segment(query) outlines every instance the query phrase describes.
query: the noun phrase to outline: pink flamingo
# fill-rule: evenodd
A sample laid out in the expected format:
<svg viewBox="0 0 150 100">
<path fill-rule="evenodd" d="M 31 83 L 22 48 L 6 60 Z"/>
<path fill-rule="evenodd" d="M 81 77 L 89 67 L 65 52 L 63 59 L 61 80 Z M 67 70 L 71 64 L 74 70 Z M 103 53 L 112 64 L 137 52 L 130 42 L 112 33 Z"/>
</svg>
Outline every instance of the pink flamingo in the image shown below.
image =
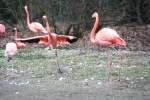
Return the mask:
<svg viewBox="0 0 150 100">
<path fill-rule="evenodd" d="M 6 57 L 8 62 L 16 55 L 17 51 L 17 47 L 16 43 L 12 42 L 8 43 L 6 45 L 5 53 L 5 57 Z"/>
<path fill-rule="evenodd" d="M 27 47 L 27 45 L 19 41 L 17 41 L 18 36 L 18 32 L 16 26 L 14 29 L 15 33 L 15 37 L 16 43 L 18 49 L 25 48 Z"/>
<path fill-rule="evenodd" d="M 1 24 L 0 25 L 0 36 L 4 36 L 5 32 L 5 25 Z"/>
<path fill-rule="evenodd" d="M 48 21 L 48 17 L 45 15 L 44 14 L 43 18 L 46 25 L 46 29 L 49 35 L 49 48 L 55 48 L 60 44 L 69 44 L 77 41 L 78 39 L 78 38 L 74 36 L 64 35 L 59 35 L 55 33 L 51 32 Z"/>
<path fill-rule="evenodd" d="M 27 23 L 28 27 L 32 32 L 36 33 L 40 32 L 45 33 L 47 33 L 46 29 L 39 23 L 38 22 L 34 22 L 30 23 L 29 16 L 28 7 L 26 6 L 24 7 L 26 12 L 27 18 Z"/>
<path fill-rule="evenodd" d="M 121 45 L 125 47 L 127 46 L 126 42 L 119 36 L 115 30 L 108 28 L 103 28 L 99 31 L 96 33 L 96 30 L 98 26 L 99 22 L 99 17 L 97 12 L 94 12 L 92 16 L 92 18 L 95 18 L 96 19 L 93 27 L 90 34 L 90 38 L 91 42 L 95 44 L 107 46 L 114 45 Z M 112 58 L 110 57 L 108 57 L 108 61 L 109 73 L 108 80 L 111 81 L 111 69 L 112 71 L 111 67 L 112 63 Z M 119 77 L 120 75 L 120 70 L 119 72 Z"/>
</svg>

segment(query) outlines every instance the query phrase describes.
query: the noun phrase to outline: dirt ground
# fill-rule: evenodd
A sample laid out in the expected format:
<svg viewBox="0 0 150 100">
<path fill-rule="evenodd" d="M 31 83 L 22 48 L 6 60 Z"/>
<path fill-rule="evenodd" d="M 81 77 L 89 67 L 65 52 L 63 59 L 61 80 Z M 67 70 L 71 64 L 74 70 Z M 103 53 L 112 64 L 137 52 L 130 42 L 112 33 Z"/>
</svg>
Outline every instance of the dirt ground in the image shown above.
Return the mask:
<svg viewBox="0 0 150 100">
<path fill-rule="evenodd" d="M 113 51 L 113 65 L 112 82 L 107 82 L 107 70 L 106 63 L 107 53 L 96 50 L 88 49 L 57 49 L 59 62 L 63 74 L 59 74 L 57 71 L 57 67 L 55 54 L 55 50 L 45 50 L 42 48 L 33 48 L 27 49 L 20 50 L 18 54 L 11 62 L 7 62 L 3 55 L 4 49 L 0 50 L 0 61 L 1 65 L 0 74 L 0 99 L 3 100 L 78 100 L 137 100 L 149 100 L 150 96 L 150 52 L 133 51 L 135 52 L 129 51 L 123 51 L 125 57 L 122 64 L 121 75 L 121 81 L 117 81 L 118 75 L 117 68 L 114 67 L 117 66 L 118 60 L 117 52 Z"/>
</svg>

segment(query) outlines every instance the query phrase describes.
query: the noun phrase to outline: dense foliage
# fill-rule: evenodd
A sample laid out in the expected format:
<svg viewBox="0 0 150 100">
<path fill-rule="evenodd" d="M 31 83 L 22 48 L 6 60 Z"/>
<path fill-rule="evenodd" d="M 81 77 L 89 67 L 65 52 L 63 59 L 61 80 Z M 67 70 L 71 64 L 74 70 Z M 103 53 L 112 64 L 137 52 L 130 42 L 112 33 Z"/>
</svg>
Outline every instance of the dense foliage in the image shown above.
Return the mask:
<svg viewBox="0 0 150 100">
<path fill-rule="evenodd" d="M 26 14 L 25 16 L 24 9 L 24 5 L 28 5 L 29 7 L 31 18 L 32 20 L 42 22 L 41 17 L 45 14 L 49 15 L 49 20 L 52 26 L 56 26 L 54 25 L 58 22 L 61 22 L 69 24 L 82 24 L 82 26 L 86 27 L 86 28 L 90 26 L 89 22 L 93 20 L 90 19 L 91 15 L 94 11 L 98 11 L 103 25 L 107 24 L 112 25 L 116 25 L 135 22 L 139 24 L 146 24 L 150 23 L 150 10 L 149 12 L 150 6 L 150 1 L 148 0 L 0 0 L 0 21 L 4 21 L 10 24 L 11 25 L 18 23 L 19 25 L 24 27 L 24 21 Z"/>
</svg>

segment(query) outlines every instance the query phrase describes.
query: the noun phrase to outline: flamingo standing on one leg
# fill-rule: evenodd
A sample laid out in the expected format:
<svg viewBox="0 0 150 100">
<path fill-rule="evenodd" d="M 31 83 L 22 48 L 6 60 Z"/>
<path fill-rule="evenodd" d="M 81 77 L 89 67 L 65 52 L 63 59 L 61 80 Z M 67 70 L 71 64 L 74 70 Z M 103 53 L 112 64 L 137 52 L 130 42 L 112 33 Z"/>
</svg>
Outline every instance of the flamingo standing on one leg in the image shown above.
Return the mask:
<svg viewBox="0 0 150 100">
<path fill-rule="evenodd" d="M 27 18 L 26 17 L 28 27 L 32 32 L 36 33 L 40 32 L 45 33 L 47 33 L 46 29 L 39 23 L 38 22 L 34 22 L 30 23 L 29 16 L 28 7 L 26 6 L 24 7 L 26 12 Z"/>
<path fill-rule="evenodd" d="M 91 42 L 95 44 L 107 46 L 115 44 L 116 45 L 121 45 L 125 47 L 127 46 L 126 42 L 119 36 L 115 30 L 108 28 L 103 28 L 99 31 L 96 33 L 96 30 L 98 26 L 99 22 L 99 17 L 97 12 L 94 12 L 92 16 L 92 18 L 93 18 L 97 19 L 95 21 L 95 23 L 92 29 L 90 35 L 91 33 L 90 38 Z M 112 58 L 110 57 L 108 57 L 108 61 L 109 73 L 108 79 L 110 82 L 111 78 L 110 78 L 111 76 L 111 69 L 112 71 L 111 67 L 112 63 Z"/>
<path fill-rule="evenodd" d="M 5 32 L 5 25 L 1 24 L 0 25 L 0 36 L 4 36 Z"/>
</svg>

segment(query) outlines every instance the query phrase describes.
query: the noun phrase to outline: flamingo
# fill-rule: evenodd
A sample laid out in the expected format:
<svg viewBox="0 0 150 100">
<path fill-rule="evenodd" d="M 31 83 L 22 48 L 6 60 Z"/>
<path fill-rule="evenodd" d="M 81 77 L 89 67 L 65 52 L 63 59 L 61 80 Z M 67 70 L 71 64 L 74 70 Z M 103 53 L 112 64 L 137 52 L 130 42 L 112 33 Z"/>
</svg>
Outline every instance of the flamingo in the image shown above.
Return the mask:
<svg viewBox="0 0 150 100">
<path fill-rule="evenodd" d="M 29 16 L 28 7 L 26 5 L 24 8 L 27 16 L 26 21 L 27 19 L 27 25 L 30 30 L 35 33 L 42 32 L 43 33 L 47 33 L 46 29 L 42 26 L 43 25 L 37 22 L 34 22 L 30 23 Z"/>
<path fill-rule="evenodd" d="M 16 44 L 18 49 L 25 48 L 27 47 L 27 45 L 19 41 L 16 41 Z M 18 37 L 18 32 L 16 27 L 14 28 L 15 34 L 15 39 L 19 38 Z"/>
<path fill-rule="evenodd" d="M 1 24 L 0 25 L 0 36 L 3 36 L 5 33 L 5 25 Z"/>
<path fill-rule="evenodd" d="M 5 58 L 6 56 L 8 63 L 12 58 L 13 57 L 16 55 L 17 51 L 17 47 L 16 43 L 12 42 L 8 43 L 6 45 L 5 54 Z"/>
<path fill-rule="evenodd" d="M 99 17 L 97 12 L 94 12 L 92 16 L 92 18 L 95 18 L 96 19 L 93 27 L 90 34 L 90 41 L 94 44 L 107 46 L 114 45 L 120 45 L 126 47 L 127 45 L 127 43 L 123 40 L 125 39 L 123 39 L 117 34 L 116 30 L 114 30 L 110 28 L 103 28 L 96 33 L 96 30 L 98 26 L 99 22 Z M 108 57 L 108 61 L 109 73 L 108 80 L 111 81 L 111 72 L 112 58 L 110 57 Z M 119 77 L 120 75 L 120 70 L 119 72 Z"/>
</svg>

